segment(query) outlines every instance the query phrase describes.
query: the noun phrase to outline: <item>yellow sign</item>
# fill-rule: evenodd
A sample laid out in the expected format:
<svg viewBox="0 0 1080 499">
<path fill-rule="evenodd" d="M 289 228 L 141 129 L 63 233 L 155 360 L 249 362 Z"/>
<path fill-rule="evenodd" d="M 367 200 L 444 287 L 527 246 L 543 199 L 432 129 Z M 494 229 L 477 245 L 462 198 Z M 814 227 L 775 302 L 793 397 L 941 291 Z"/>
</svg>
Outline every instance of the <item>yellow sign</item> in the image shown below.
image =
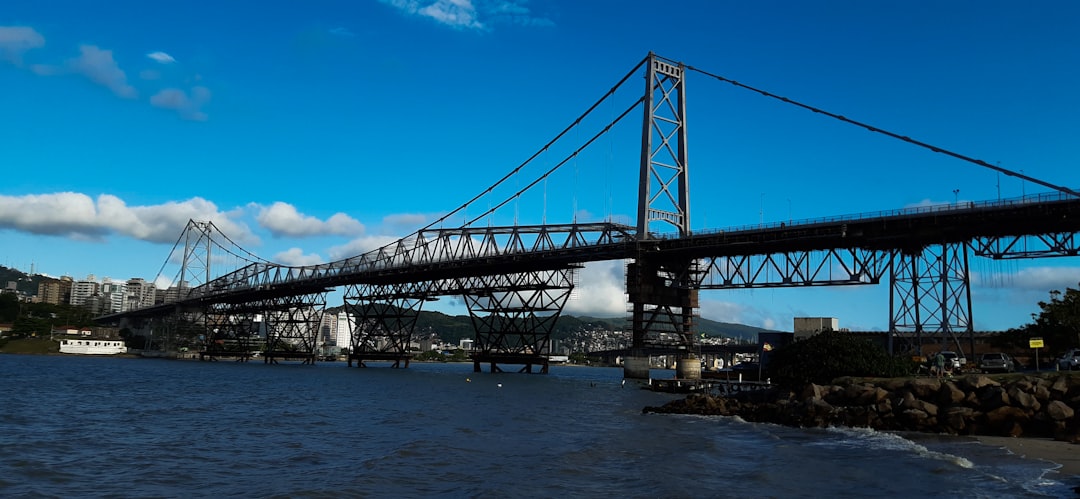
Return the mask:
<svg viewBox="0 0 1080 499">
<path fill-rule="evenodd" d="M 1034 349 L 1037 348 L 1044 348 L 1044 343 L 1043 338 L 1040 337 L 1036 338 L 1029 338 L 1029 347 Z"/>
</svg>

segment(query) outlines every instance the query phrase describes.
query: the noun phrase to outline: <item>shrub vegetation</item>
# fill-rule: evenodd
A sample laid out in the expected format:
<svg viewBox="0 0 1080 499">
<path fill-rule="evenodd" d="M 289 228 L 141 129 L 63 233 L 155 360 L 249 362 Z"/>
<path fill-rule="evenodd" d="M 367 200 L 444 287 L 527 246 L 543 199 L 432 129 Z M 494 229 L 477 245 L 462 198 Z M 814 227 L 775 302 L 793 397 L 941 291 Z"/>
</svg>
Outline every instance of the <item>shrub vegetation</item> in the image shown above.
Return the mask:
<svg viewBox="0 0 1080 499">
<path fill-rule="evenodd" d="M 769 359 L 769 374 L 774 383 L 790 387 L 798 387 L 808 383 L 827 384 L 837 378 L 846 376 L 861 377 L 897 377 L 911 375 L 918 366 L 908 358 L 895 357 L 888 354 L 878 345 L 849 333 L 826 331 L 804 340 L 794 342 L 773 351 Z"/>
</svg>

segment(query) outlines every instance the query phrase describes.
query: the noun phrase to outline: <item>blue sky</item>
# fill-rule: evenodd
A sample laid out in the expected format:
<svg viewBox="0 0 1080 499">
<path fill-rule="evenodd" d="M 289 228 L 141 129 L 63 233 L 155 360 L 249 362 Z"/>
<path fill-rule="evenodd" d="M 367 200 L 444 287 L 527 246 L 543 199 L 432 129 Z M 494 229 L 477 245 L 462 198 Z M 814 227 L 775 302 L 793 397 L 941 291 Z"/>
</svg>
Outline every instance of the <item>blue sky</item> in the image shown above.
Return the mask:
<svg viewBox="0 0 1080 499">
<path fill-rule="evenodd" d="M 0 264 L 56 275 L 154 278 L 188 218 L 213 220 L 252 253 L 292 265 L 326 262 L 368 251 L 409 233 L 461 204 L 523 161 L 597 100 L 650 51 L 806 103 L 1045 180 L 1077 188 L 1080 106 L 1080 5 L 1068 1 L 832 2 L 421 0 L 282 2 L 186 2 L 169 7 L 138 1 L 12 1 L 0 13 Z M 691 73 L 687 80 L 692 225 L 700 229 L 1007 197 L 1046 190 Z M 633 219 L 641 116 L 636 112 L 550 179 L 540 193 L 491 218 L 494 224 Z M 885 329 L 888 321 L 888 288 L 879 287 L 705 292 L 701 312 L 705 318 L 790 330 L 793 316 L 832 316 L 851 329 Z M 1025 323 L 1049 291 L 1080 283 L 1080 268 L 1072 258 L 1000 263 L 972 260 L 975 327 L 1001 330 Z M 587 267 L 570 313 L 623 316 L 622 261 Z M 637 75 L 533 170 L 548 168 L 632 103 L 644 89 Z M 454 299 L 434 306 L 463 314 Z M 491 205 L 469 207 L 475 215 Z"/>
</svg>

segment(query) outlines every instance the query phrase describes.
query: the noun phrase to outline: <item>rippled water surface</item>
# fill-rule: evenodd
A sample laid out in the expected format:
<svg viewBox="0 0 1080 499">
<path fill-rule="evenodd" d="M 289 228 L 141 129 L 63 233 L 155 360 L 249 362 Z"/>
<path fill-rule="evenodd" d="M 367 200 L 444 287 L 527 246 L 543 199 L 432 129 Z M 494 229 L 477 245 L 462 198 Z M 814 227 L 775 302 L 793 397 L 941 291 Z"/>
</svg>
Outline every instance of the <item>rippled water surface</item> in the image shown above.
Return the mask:
<svg viewBox="0 0 1080 499">
<path fill-rule="evenodd" d="M 644 406 L 661 404 L 675 397 L 621 385 L 621 369 L 554 367 L 549 375 L 472 373 L 472 364 L 413 364 L 409 369 L 348 368 L 340 362 L 312 366 L 146 359 L 0 355 L 0 496 L 70 496 L 487 497 L 625 496 L 630 497 L 1068 497 L 1074 485 L 1041 462 L 1012 457 L 1007 451 L 953 438 L 914 435 L 913 439 L 858 429 L 807 430 L 748 423 L 735 419 L 640 414 Z"/>
</svg>

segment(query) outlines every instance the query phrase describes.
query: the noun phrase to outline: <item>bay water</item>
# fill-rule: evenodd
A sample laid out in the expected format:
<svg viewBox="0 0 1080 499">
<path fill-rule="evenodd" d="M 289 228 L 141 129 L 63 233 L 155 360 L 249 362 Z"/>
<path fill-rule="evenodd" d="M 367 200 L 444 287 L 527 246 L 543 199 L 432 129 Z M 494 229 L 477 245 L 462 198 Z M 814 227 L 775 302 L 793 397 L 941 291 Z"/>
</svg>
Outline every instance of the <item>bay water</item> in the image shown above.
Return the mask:
<svg viewBox="0 0 1080 499">
<path fill-rule="evenodd" d="M 745 422 L 737 418 L 642 414 L 642 407 L 660 405 L 679 396 L 643 390 L 636 382 L 622 382 L 622 369 L 554 365 L 549 374 L 473 373 L 471 364 L 415 363 L 405 370 L 379 365 L 362 369 L 335 362 L 316 365 L 181 361 L 156 359 L 0 355 L 0 497 L 559 497 L 1072 497 L 1076 478 L 1056 473 L 1054 464 L 1025 458 L 960 437 L 880 433 L 863 429 L 801 429 Z M 671 371 L 654 371 L 654 377 L 671 377 Z"/>
</svg>

